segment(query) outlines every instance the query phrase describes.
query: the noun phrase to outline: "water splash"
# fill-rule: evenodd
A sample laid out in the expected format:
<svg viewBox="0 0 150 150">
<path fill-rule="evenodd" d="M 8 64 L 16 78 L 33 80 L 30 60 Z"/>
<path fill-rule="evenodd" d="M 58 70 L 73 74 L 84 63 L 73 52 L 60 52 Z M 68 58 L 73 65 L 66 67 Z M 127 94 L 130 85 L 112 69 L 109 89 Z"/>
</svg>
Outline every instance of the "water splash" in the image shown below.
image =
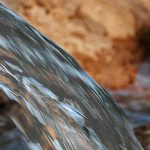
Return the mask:
<svg viewBox="0 0 150 150">
<path fill-rule="evenodd" d="M 108 93 L 102 88 L 92 79 L 85 73 L 71 56 L 53 42 L 49 40 L 13 12 L 2 5 L 0 5 L 0 87 L 7 95 L 11 99 L 18 102 L 20 109 L 16 109 L 10 116 L 10 117 L 18 128 L 24 135 L 26 144 L 29 149 L 34 149 L 38 150 L 43 149 L 52 149 L 65 150 L 63 149 L 76 150 L 81 149 L 94 150 L 140 150 L 142 149 L 134 136 L 132 128 L 126 117 L 122 111 L 111 99 Z"/>
</svg>

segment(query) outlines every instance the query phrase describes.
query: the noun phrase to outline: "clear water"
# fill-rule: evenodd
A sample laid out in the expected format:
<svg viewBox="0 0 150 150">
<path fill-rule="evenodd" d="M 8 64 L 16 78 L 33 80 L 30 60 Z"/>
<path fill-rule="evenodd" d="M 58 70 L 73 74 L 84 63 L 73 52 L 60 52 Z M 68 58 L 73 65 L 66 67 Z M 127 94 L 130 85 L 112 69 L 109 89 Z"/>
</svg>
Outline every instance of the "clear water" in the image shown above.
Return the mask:
<svg viewBox="0 0 150 150">
<path fill-rule="evenodd" d="M 26 146 L 24 149 L 47 150 L 55 149 L 60 150 L 135 150 L 140 150 L 142 149 L 134 135 L 132 127 L 123 112 L 112 100 L 108 93 L 84 72 L 72 57 L 53 42 L 49 40 L 13 12 L 2 5 L 0 5 L 0 87 L 7 95 L 11 99 L 15 101 L 19 104 L 19 108 L 15 109 L 9 116 L 19 130 L 23 136 L 22 138 Z M 1 143 L 0 149 L 5 149 Z M 4 140 L 1 135 L 0 140 Z M 8 134 L 12 136 L 12 132 Z"/>
</svg>

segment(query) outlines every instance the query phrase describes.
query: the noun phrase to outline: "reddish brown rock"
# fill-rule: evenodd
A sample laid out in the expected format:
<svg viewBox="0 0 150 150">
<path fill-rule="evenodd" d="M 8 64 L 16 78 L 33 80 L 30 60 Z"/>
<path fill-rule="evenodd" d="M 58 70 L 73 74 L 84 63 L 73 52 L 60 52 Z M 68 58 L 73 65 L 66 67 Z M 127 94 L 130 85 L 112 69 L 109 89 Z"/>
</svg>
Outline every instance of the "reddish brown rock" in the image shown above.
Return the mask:
<svg viewBox="0 0 150 150">
<path fill-rule="evenodd" d="M 140 47 L 138 43 L 139 36 L 138 32 L 143 30 L 146 26 L 149 30 L 150 8 L 150 4 L 149 0 L 127 0 L 123 1 L 117 0 L 72 0 L 73 1 L 67 0 L 21 0 L 0 0 L 6 4 L 27 20 L 34 26 L 40 30 L 43 33 L 63 47 L 78 60 L 81 65 L 96 81 L 104 86 L 115 89 L 125 87 L 134 82 L 136 74 L 141 57 L 141 52 Z"/>
</svg>

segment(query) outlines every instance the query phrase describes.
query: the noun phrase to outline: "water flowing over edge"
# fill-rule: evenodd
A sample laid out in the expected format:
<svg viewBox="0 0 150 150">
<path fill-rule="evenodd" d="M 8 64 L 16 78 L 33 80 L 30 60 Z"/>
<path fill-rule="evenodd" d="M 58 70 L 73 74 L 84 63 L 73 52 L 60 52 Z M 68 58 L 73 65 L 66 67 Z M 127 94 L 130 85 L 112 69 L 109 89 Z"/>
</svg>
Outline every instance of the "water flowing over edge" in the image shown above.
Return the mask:
<svg viewBox="0 0 150 150">
<path fill-rule="evenodd" d="M 18 102 L 20 109 L 15 110 L 10 116 L 10 117 L 23 134 L 26 140 L 26 143 L 29 149 L 59 149 L 57 150 L 65 149 L 74 150 L 78 149 L 111 150 L 129 149 L 128 150 L 142 149 L 134 136 L 132 127 L 123 112 L 112 100 L 109 94 L 84 72 L 71 56 L 61 48 L 44 36 L 9 9 L 2 5 L 0 5 L 0 87 L 7 95 L 11 99 Z"/>
</svg>

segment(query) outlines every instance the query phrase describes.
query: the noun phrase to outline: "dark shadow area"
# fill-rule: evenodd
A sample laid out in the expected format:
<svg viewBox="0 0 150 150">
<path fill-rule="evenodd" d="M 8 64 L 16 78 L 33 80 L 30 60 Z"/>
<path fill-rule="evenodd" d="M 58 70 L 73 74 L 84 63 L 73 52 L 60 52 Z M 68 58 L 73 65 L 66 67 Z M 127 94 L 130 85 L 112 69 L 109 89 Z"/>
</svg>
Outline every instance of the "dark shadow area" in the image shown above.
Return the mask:
<svg viewBox="0 0 150 150">
<path fill-rule="evenodd" d="M 13 112 L 13 110 L 18 109 L 18 104 L 14 101 L 9 99 L 1 89 L 0 91 L 0 150 L 26 150 L 28 149 L 25 143 L 25 141 L 22 133 L 21 132 L 15 125 L 11 119 L 11 116 Z"/>
</svg>

